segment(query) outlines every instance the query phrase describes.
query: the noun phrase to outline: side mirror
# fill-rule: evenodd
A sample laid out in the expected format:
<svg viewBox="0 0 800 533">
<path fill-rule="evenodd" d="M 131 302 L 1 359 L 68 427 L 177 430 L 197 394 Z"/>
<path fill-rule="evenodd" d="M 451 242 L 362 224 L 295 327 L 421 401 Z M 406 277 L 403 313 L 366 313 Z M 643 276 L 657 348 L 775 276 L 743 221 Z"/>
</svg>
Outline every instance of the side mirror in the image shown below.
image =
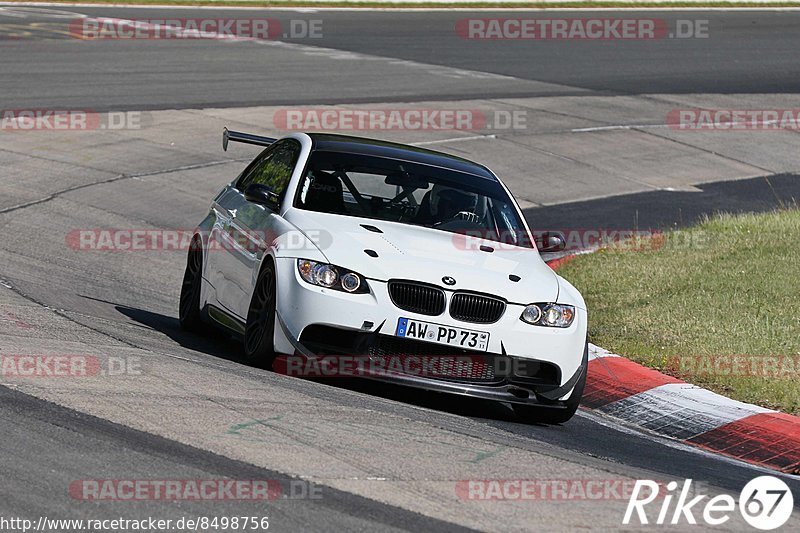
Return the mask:
<svg viewBox="0 0 800 533">
<path fill-rule="evenodd" d="M 563 251 L 566 247 L 566 239 L 563 233 L 556 231 L 547 231 L 539 234 L 535 239 L 538 250 L 541 253 L 550 253 Z"/>
<path fill-rule="evenodd" d="M 250 183 L 246 188 L 244 192 L 245 199 L 250 202 L 264 206 L 272 211 L 277 212 L 280 206 L 279 201 L 279 195 L 273 191 L 270 187 L 262 184 L 254 183 Z"/>
</svg>

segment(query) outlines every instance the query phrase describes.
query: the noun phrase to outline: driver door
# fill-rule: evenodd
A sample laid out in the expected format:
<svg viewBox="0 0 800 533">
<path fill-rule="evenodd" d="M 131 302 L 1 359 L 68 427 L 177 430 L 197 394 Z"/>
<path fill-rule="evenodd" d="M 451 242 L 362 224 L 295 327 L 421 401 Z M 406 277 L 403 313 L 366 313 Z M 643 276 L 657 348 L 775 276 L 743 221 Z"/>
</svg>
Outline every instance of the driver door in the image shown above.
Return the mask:
<svg viewBox="0 0 800 533">
<path fill-rule="evenodd" d="M 218 252 L 222 287 L 217 287 L 219 303 L 242 320 L 246 320 L 249 303 L 264 253 L 275 238 L 287 230 L 288 225 L 280 215 L 280 209 L 273 211 L 266 207 L 245 200 L 244 192 L 248 185 L 255 183 L 269 186 L 280 197 L 281 205 L 284 200 L 284 195 L 300 153 L 300 143 L 293 139 L 283 139 L 275 143 L 262 155 L 260 160 L 227 191 L 218 202 L 230 221 L 225 225 L 225 240 L 227 244 Z"/>
</svg>

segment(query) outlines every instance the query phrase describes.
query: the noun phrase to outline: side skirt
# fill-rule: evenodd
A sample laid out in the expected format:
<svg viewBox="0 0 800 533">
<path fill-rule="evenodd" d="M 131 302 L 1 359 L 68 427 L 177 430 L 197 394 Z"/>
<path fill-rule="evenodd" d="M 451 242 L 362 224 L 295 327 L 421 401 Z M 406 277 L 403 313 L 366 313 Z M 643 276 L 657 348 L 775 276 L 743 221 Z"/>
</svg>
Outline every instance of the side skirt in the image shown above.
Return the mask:
<svg viewBox="0 0 800 533">
<path fill-rule="evenodd" d="M 235 317 L 226 311 L 220 308 L 207 303 L 204 309 L 205 314 L 215 326 L 217 326 L 238 338 L 244 338 L 245 324 Z"/>
</svg>

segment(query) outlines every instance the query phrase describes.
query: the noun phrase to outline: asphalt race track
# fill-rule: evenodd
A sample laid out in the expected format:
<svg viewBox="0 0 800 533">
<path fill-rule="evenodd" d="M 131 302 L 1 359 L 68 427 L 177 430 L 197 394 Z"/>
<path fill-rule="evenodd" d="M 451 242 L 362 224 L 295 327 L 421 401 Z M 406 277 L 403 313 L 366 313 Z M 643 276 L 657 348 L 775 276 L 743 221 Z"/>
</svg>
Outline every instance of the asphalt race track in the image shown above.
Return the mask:
<svg viewBox="0 0 800 533">
<path fill-rule="evenodd" d="M 767 210 L 800 198 L 798 131 L 681 132 L 664 125 L 670 110 L 688 108 L 794 109 L 800 92 L 800 11 L 668 11 L 634 16 L 710 20 L 709 38 L 590 42 L 488 42 L 462 40 L 453 33 L 457 20 L 473 17 L 510 17 L 508 13 L 287 10 L 171 10 L 88 7 L 0 8 L 0 109 L 72 109 L 137 113 L 137 127 L 113 131 L 0 131 L 0 354 L 84 354 L 96 359 L 104 372 L 82 379 L 0 377 L 0 516 L 32 518 L 166 518 L 265 515 L 275 531 L 410 531 L 619 529 L 627 500 L 575 501 L 471 501 L 458 496 L 458 481 L 476 479 L 697 480 L 707 494 L 738 493 L 747 481 L 766 471 L 633 430 L 584 411 L 564 426 L 523 425 L 503 406 L 361 382 L 293 379 L 243 364 L 238 346 L 220 335 L 190 336 L 178 329 L 177 304 L 186 250 L 111 252 L 75 248 L 70 232 L 95 228 L 189 229 L 202 218 L 213 195 L 258 152 L 250 146 L 219 147 L 222 126 L 280 136 L 277 117 L 285 109 L 316 106 L 412 109 L 429 108 L 524 112 L 525 126 L 506 131 L 495 122 L 475 131 L 383 131 L 360 133 L 419 144 L 486 162 L 508 183 L 532 224 L 542 227 L 665 227 L 687 224 L 712 211 Z M 64 28 L 80 15 L 141 19 L 201 17 L 264 17 L 323 21 L 323 37 L 269 41 L 175 40 L 90 41 L 72 38 Z M 271 479 L 288 488 L 297 480 L 319 489 L 320 497 L 279 498 L 272 501 L 84 501 L 69 490 L 74 482 L 87 479 L 217 479 Z M 735 517 L 725 528 L 746 531 L 747 525 Z M 784 476 L 795 494 L 800 496 L 800 479 Z"/>
<path fill-rule="evenodd" d="M 268 17 L 280 20 L 285 31 L 291 20 L 322 20 L 322 37 L 280 40 L 295 44 L 379 57 L 388 61 L 370 61 L 368 70 L 362 62 L 339 60 L 335 70 L 330 69 L 330 54 L 303 55 L 301 50 L 272 45 L 232 45 L 206 41 L 151 41 L 103 42 L 100 47 L 64 35 L 73 15 L 3 17 L 0 39 L 6 38 L 4 60 L 4 100 L 6 106 L 89 106 L 93 109 L 150 109 L 266 105 L 403 101 L 582 94 L 707 93 L 737 94 L 796 93 L 800 88 L 800 67 L 795 59 L 796 43 L 800 35 L 800 12 L 650 12 L 638 17 L 664 19 L 672 29 L 676 20 L 709 20 L 709 38 L 661 39 L 650 41 L 485 41 L 460 38 L 455 31 L 457 21 L 470 18 L 470 12 L 365 12 L 307 11 L 272 11 Z M 186 10 L 150 10 L 92 7 L 59 11 L 132 20 L 191 17 Z M 432 70 L 410 73 L 394 64 L 399 60 L 481 73 L 456 76 Z M 264 16 L 259 11 L 214 9 L 214 18 Z M 505 12 L 482 12 L 480 18 L 511 17 Z M 609 17 L 624 17 L 622 12 L 608 12 Z M 67 42 L 51 43 L 40 39 L 61 39 Z"/>
</svg>

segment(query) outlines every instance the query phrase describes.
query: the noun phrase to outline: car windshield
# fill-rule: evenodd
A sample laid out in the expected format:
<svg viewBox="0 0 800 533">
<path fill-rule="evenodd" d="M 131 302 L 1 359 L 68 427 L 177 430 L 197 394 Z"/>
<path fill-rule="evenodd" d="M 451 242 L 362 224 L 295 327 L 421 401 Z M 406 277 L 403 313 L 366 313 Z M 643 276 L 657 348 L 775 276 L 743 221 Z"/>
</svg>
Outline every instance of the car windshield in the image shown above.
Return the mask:
<svg viewBox="0 0 800 533">
<path fill-rule="evenodd" d="M 465 234 L 528 248 L 533 246 L 510 196 L 498 182 L 458 171 L 388 158 L 327 151 L 314 151 L 311 156 L 295 202 L 295 207 L 307 210 L 389 221 L 432 228 L 448 232 Z"/>
</svg>

